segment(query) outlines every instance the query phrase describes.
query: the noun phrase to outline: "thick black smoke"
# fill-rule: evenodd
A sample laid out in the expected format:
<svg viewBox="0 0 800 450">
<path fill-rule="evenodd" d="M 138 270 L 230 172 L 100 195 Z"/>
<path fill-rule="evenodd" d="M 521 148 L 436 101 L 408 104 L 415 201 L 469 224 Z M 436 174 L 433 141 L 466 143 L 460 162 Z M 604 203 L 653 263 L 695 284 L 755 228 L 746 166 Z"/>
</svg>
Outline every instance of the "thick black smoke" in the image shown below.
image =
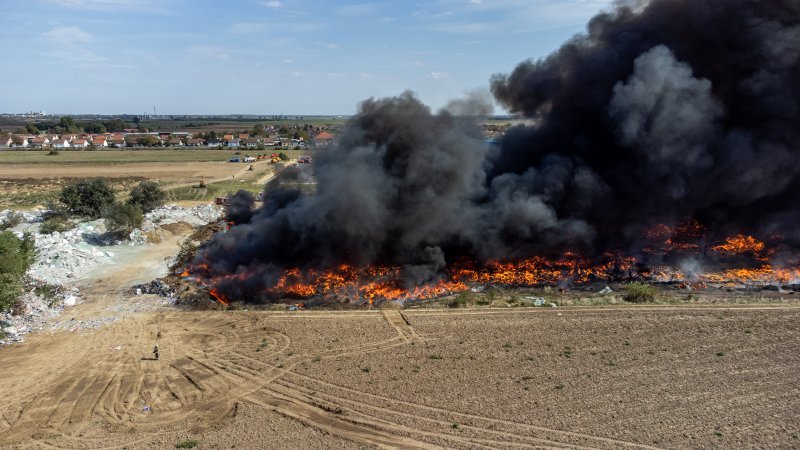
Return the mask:
<svg viewBox="0 0 800 450">
<path fill-rule="evenodd" d="M 614 11 L 596 16 L 589 22 L 587 35 L 576 37 L 544 60 L 523 62 L 509 75 L 496 75 L 491 82 L 494 95 L 513 111 L 539 120 L 536 127 L 518 128 L 507 136 L 489 174 L 492 183 L 505 179 L 508 190 L 542 196 L 559 218 L 585 221 L 598 234 L 594 248 L 619 248 L 636 242 L 643 229 L 655 223 L 694 217 L 719 233 L 754 231 L 766 236 L 778 232 L 798 244 L 800 235 L 793 225 L 798 218 L 800 119 L 800 2 L 786 0 L 657 0 L 618 3 Z"/>
<path fill-rule="evenodd" d="M 720 235 L 750 231 L 766 238 L 780 233 L 791 251 L 800 244 L 800 147 L 800 4 L 795 0 L 654 0 L 622 3 L 592 19 L 587 34 L 575 37 L 546 59 L 521 63 L 510 75 L 495 75 L 490 84 L 495 97 L 512 111 L 533 119 L 536 125 L 512 128 L 498 149 L 489 149 L 473 124 L 458 117 L 468 111 L 482 111 L 478 93 L 450 105 L 453 112 L 432 113 L 410 94 L 364 102 L 335 145 L 316 154 L 314 174 L 318 184 L 315 196 L 282 189 L 268 192 L 263 207 L 228 233 L 216 237 L 201 253 L 216 274 L 257 273 L 249 282 L 219 286 L 233 296 L 256 292 L 275 283 L 285 267 L 320 268 L 346 263 L 355 265 L 386 264 L 406 266 L 409 284 L 422 284 L 435 279 L 446 265 L 466 255 L 479 261 L 575 251 L 593 255 L 608 250 L 635 251 L 643 231 L 654 225 L 696 218 Z M 249 215 L 238 208 L 237 218 Z"/>
</svg>

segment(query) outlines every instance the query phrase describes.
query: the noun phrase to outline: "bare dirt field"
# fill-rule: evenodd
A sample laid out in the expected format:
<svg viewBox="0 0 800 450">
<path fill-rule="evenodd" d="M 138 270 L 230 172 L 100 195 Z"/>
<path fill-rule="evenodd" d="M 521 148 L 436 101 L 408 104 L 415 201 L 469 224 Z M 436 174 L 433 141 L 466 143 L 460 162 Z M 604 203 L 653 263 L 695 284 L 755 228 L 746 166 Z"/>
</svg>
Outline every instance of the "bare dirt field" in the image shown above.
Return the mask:
<svg viewBox="0 0 800 450">
<path fill-rule="evenodd" d="M 800 381 L 797 368 L 800 364 L 800 307 L 786 306 L 664 306 L 530 309 L 512 308 L 286 312 L 248 311 L 184 312 L 164 309 L 125 315 L 108 327 L 82 334 L 62 332 L 31 337 L 25 345 L 0 349 L 0 448 L 171 448 L 187 440 L 196 440 L 200 448 L 294 448 L 448 447 L 465 448 L 688 448 L 795 447 L 800 445 Z M 100 314 L 127 301 L 119 286 L 142 268 L 138 264 L 96 284 L 89 301 L 71 311 L 76 321 Z M 162 359 L 152 361 L 150 351 L 158 341 Z"/>
<path fill-rule="evenodd" d="M 255 182 L 272 173 L 274 168 L 264 160 L 254 164 L 255 171 L 247 170 L 251 164 L 229 163 L 228 158 L 235 152 L 227 150 L 149 150 L 121 151 L 109 150 L 105 151 L 63 151 L 59 155 L 49 156 L 44 151 L 0 151 L 0 209 L 10 207 L 30 207 L 40 205 L 56 198 L 64 185 L 86 178 L 105 178 L 119 192 L 127 191 L 135 184 L 146 179 L 156 181 L 166 188 L 185 188 L 170 197 L 170 201 L 207 199 L 243 188 L 258 191 L 262 186 Z M 211 192 L 202 192 L 185 189 L 198 185 L 201 180 L 211 183 L 227 183 L 231 186 L 218 186 Z M 295 157 L 302 152 L 296 151 L 287 151 L 290 157 Z M 242 149 L 241 154 L 249 153 Z"/>
</svg>

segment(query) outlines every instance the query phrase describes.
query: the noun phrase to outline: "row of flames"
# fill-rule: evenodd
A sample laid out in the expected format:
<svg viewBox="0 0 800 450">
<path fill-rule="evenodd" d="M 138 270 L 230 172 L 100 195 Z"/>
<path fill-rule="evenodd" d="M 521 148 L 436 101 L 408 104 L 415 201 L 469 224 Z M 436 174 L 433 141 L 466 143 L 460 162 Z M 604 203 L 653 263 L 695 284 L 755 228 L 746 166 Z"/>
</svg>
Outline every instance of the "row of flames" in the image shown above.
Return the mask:
<svg viewBox="0 0 800 450">
<path fill-rule="evenodd" d="M 674 227 L 659 225 L 644 235 L 652 245 L 645 250 L 652 254 L 667 254 L 671 252 L 691 253 L 710 252 L 719 257 L 745 255 L 757 263 L 747 268 L 728 268 L 702 273 L 686 273 L 676 268 L 665 266 L 644 269 L 638 266 L 636 258 L 610 254 L 603 255 L 602 262 L 592 262 L 570 252 L 557 259 L 537 257 L 515 261 L 491 261 L 486 263 L 462 262 L 449 267 L 438 280 L 419 286 L 404 286 L 404 269 L 400 267 L 373 266 L 359 267 L 344 265 L 325 270 L 289 268 L 274 286 L 262 292 L 253 294 L 271 298 L 307 298 L 316 297 L 346 299 L 364 299 L 371 304 L 377 300 L 429 299 L 467 290 L 472 285 L 535 286 L 539 285 L 583 284 L 595 281 L 608 281 L 638 279 L 659 282 L 688 282 L 723 285 L 786 284 L 800 279 L 800 268 L 775 268 L 769 261 L 773 253 L 763 242 L 751 236 L 736 235 L 708 247 L 698 243 L 704 231 L 696 221 Z M 246 273 L 215 275 L 207 263 L 187 267 L 181 276 L 189 277 L 211 288 L 210 295 L 222 304 L 227 305 L 230 300 L 216 289 L 222 284 L 247 281 L 253 275 Z"/>
</svg>

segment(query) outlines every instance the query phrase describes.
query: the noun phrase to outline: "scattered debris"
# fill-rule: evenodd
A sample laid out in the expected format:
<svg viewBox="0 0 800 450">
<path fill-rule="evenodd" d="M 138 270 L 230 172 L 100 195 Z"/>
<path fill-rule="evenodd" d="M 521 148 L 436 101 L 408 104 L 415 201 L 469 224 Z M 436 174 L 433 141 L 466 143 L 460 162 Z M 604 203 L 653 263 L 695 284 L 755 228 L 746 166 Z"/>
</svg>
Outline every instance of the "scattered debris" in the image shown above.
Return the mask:
<svg viewBox="0 0 800 450">
<path fill-rule="evenodd" d="M 153 294 L 172 299 L 175 294 L 171 286 L 159 279 L 149 282 L 133 286 L 133 289 L 136 295 L 149 294 Z"/>
<path fill-rule="evenodd" d="M 525 300 L 532 302 L 533 306 L 540 307 L 544 306 L 546 301 L 544 298 L 540 297 L 525 297 Z"/>
<path fill-rule="evenodd" d="M 48 331 L 50 321 L 60 316 L 63 311 L 66 298 L 72 297 L 77 299 L 78 291 L 75 287 L 66 292 L 63 287 L 46 284 L 34 279 L 29 278 L 24 281 L 26 289 L 20 300 L 20 304 L 24 305 L 24 310 L 16 310 L 0 315 L 0 346 L 5 345 L 24 342 L 24 336 L 32 332 Z"/>
</svg>

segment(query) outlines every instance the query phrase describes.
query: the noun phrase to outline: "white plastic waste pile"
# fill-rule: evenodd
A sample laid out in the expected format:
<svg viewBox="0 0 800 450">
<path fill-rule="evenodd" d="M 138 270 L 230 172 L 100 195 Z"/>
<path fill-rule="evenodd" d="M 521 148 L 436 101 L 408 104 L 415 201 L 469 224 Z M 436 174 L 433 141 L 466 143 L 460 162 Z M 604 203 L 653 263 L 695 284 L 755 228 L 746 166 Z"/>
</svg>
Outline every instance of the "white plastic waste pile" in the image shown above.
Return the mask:
<svg viewBox="0 0 800 450">
<path fill-rule="evenodd" d="M 36 235 L 37 258 L 29 270 L 30 277 L 54 284 L 61 284 L 99 265 L 113 262 L 114 253 L 104 247 L 110 243 L 101 241 L 106 231 L 105 223 L 103 219 L 95 221 L 80 223 L 73 229 L 62 233 L 56 232 L 50 235 Z"/>
<path fill-rule="evenodd" d="M 169 204 L 156 209 L 146 214 L 144 220 L 142 227 L 133 231 L 129 237 L 131 245 L 143 245 L 147 243 L 147 237 L 146 233 L 157 230 L 160 226 L 182 222 L 190 225 L 194 227 L 199 227 L 218 220 L 224 211 L 223 207 L 216 205 L 201 205 L 189 208 L 181 207 L 174 204 Z"/>
<path fill-rule="evenodd" d="M 33 233 L 37 252 L 36 259 L 27 272 L 30 278 L 54 285 L 65 285 L 99 266 L 115 263 L 116 256 L 113 250 L 125 251 L 121 244 L 108 237 L 104 219 L 80 223 L 71 230 L 62 233 L 58 232 L 48 235 L 39 234 L 39 228 L 46 210 L 19 212 L 25 221 L 10 229 L 20 238 L 27 232 Z M 53 323 L 53 319 L 59 316 L 63 310 L 81 302 L 77 288 L 72 287 L 60 294 L 56 301 L 40 298 L 33 290 L 24 294 L 22 300 L 26 307 L 24 314 L 17 312 L 0 315 L 0 345 L 24 341 L 24 334 L 35 331 L 52 330 L 80 331 L 98 328 L 114 321 L 117 317 L 108 317 L 86 321 L 64 320 Z M 132 233 L 130 245 L 146 244 L 144 232 L 156 230 L 161 225 L 182 222 L 198 227 L 218 220 L 224 209 L 216 205 L 207 205 L 185 208 L 174 205 L 167 205 L 147 214 L 142 229 Z M 0 223 L 16 212 L 4 209 L 0 214 Z M 144 239 L 138 240 L 133 237 L 138 235 Z M 173 301 L 171 295 L 165 302 Z"/>
<path fill-rule="evenodd" d="M 223 214 L 224 210 L 221 206 L 212 204 L 195 206 L 190 208 L 181 207 L 174 204 L 169 204 L 156 209 L 146 214 L 144 223 L 142 227 L 143 231 L 150 231 L 154 230 L 161 225 L 182 222 L 184 222 L 196 227 L 202 226 L 215 221 Z"/>
</svg>

